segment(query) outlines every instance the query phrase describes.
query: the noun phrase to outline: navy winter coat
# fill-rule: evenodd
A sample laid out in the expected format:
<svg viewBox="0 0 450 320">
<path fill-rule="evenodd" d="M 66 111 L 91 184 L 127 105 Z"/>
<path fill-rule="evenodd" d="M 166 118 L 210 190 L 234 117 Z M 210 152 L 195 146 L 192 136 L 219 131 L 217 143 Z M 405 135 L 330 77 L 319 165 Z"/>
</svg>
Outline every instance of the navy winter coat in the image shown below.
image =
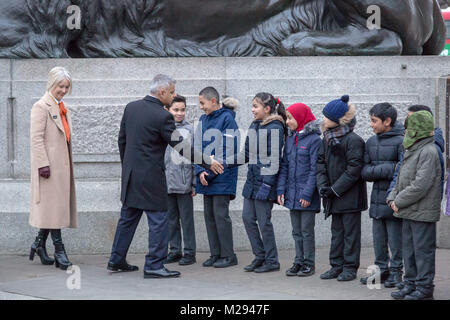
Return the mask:
<svg viewBox="0 0 450 320">
<path fill-rule="evenodd" d="M 318 152 L 321 143 L 319 121 L 308 122 L 302 133 L 295 133 L 287 138 L 286 142 L 278 180 L 277 195 L 284 195 L 284 206 L 291 210 L 313 211 L 320 212 L 320 199 L 316 184 L 316 167 Z M 301 207 L 300 198 L 312 203 L 309 207 L 305 208 Z M 299 139 L 296 145 L 296 135 Z"/>
<path fill-rule="evenodd" d="M 222 142 L 218 143 L 222 146 L 222 150 L 213 150 L 208 152 L 208 156 L 215 155 L 216 160 L 222 154 L 220 161 L 226 162 L 226 157 L 232 157 L 237 153 L 238 147 L 238 139 L 234 137 L 234 146 L 229 143 L 228 145 L 230 133 L 226 131 L 229 130 L 236 132 L 238 128 L 235 118 L 236 114 L 232 108 L 223 107 L 207 115 L 202 115 L 199 120 L 199 126 L 196 131 L 194 144 L 196 148 L 201 147 L 203 153 L 207 147 L 215 141 L 214 130 L 210 131 L 213 138 L 207 136 L 203 136 L 207 130 L 214 129 L 221 133 L 220 137 Z M 196 164 L 194 170 L 197 177 L 196 186 L 196 191 L 198 194 L 211 195 L 231 195 L 232 199 L 235 199 L 238 173 L 238 167 L 230 168 L 225 168 L 223 174 L 217 175 L 210 171 Z M 208 186 L 202 186 L 199 176 L 203 171 L 207 171 L 210 176 L 207 176 Z"/>
<path fill-rule="evenodd" d="M 248 167 L 247 179 L 244 186 L 242 194 L 244 198 L 250 199 L 254 199 L 259 189 L 263 183 L 272 187 L 268 197 L 266 200 L 276 201 L 277 196 L 276 187 L 277 180 L 282 154 L 284 143 L 284 130 L 285 130 L 283 118 L 277 115 L 272 115 L 263 121 L 257 120 L 252 123 L 249 130 L 256 130 L 256 141 L 251 141 L 247 137 L 245 147 L 245 152 L 248 157 L 250 154 L 250 144 L 254 145 L 257 155 L 267 155 L 270 159 L 272 156 L 271 151 L 275 151 L 278 153 L 273 157 L 276 158 L 276 162 L 266 163 L 262 163 L 260 156 L 254 159 L 257 163 L 249 164 Z M 267 151 L 260 152 L 259 148 L 262 129 L 267 130 Z M 273 130 L 278 131 L 278 146 L 277 150 L 272 150 L 272 136 Z M 267 173 L 261 174 L 262 168 L 266 168 Z"/>
<path fill-rule="evenodd" d="M 396 166 L 402 157 L 403 151 L 402 143 L 404 136 L 404 126 L 398 122 L 389 132 L 372 136 L 366 143 L 364 158 L 364 166 L 362 172 L 362 176 L 365 181 L 373 182 L 373 187 L 371 197 L 371 203 L 369 211 L 370 217 L 376 219 L 394 219 L 393 210 L 386 204 L 386 193 L 389 187 L 395 171 Z"/>
</svg>

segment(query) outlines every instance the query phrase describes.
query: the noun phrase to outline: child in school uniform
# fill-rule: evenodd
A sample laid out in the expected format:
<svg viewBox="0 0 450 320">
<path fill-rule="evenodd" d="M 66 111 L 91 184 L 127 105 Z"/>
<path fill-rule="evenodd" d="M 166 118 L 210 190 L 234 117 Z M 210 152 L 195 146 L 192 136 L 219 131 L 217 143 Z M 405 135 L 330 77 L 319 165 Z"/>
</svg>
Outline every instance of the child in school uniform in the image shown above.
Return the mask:
<svg viewBox="0 0 450 320">
<path fill-rule="evenodd" d="M 405 270 L 404 281 L 401 290 L 390 293 L 393 298 L 403 300 L 433 300 L 435 269 L 436 237 L 436 223 L 440 220 L 442 192 L 441 177 L 442 172 L 438 151 L 435 146 L 435 125 L 433 117 L 428 111 L 421 110 L 408 116 L 405 126 L 406 130 L 403 142 L 405 150 L 403 161 L 394 188 L 390 193 L 387 199 L 388 203 L 394 212 L 394 216 L 403 219 L 402 232 L 402 245 Z"/>
<path fill-rule="evenodd" d="M 373 182 L 369 214 L 372 219 L 373 243 L 375 258 L 375 264 L 379 269 L 374 274 L 361 278 L 361 283 L 366 285 L 368 281 L 378 280 L 388 288 L 392 288 L 402 281 L 403 260 L 402 255 L 402 219 L 394 217 L 394 211 L 386 204 L 386 192 L 394 175 L 395 169 L 402 156 L 403 150 L 402 144 L 405 126 L 397 121 L 397 110 L 388 103 L 375 104 L 369 112 L 371 120 L 370 124 L 375 135 L 368 139 L 366 144 L 362 174 L 363 179 L 368 182 Z"/>
<path fill-rule="evenodd" d="M 196 245 L 194 221 L 193 198 L 195 195 L 195 181 L 194 168 L 192 164 L 188 162 L 177 152 L 170 146 L 168 146 L 165 155 L 165 171 L 169 198 L 168 205 L 169 248 L 169 252 L 165 263 L 170 263 L 179 262 L 180 265 L 189 265 L 196 262 Z M 185 137 L 193 141 L 193 126 L 185 120 L 186 112 L 186 99 L 182 96 L 176 96 L 167 110 L 174 116 L 176 129 Z M 182 238 L 184 243 L 184 256 L 182 249 Z M 181 229 L 183 232 L 183 238 L 181 234 Z"/>
<path fill-rule="evenodd" d="M 340 99 L 334 100 L 327 104 L 322 111 L 324 115 L 322 129 L 324 136 L 318 152 L 317 171 L 317 184 L 320 196 L 324 199 L 324 210 L 326 217 L 332 216 L 331 230 L 332 236 L 329 256 L 331 269 L 320 275 L 320 279 L 336 279 L 340 281 L 350 281 L 356 279 L 358 269 L 360 265 L 361 233 L 361 211 L 367 210 L 367 195 L 366 184 L 361 175 L 364 162 L 365 141 L 353 131 L 356 124 L 356 107 L 349 103 L 349 96 L 345 95 Z"/>
<path fill-rule="evenodd" d="M 215 175 L 201 166 L 195 165 L 195 174 L 197 178 L 196 189 L 197 194 L 203 194 L 204 206 L 204 214 L 207 234 L 211 255 L 202 265 L 206 267 L 224 268 L 236 265 L 238 261 L 233 248 L 232 222 L 229 212 L 229 204 L 235 197 L 237 184 L 238 168 L 225 168 L 223 174 Z M 235 120 L 237 104 L 237 100 L 230 98 L 226 98 L 221 105 L 219 94 L 214 87 L 205 87 L 199 94 L 200 108 L 204 113 L 200 118 L 198 127 L 195 134 L 195 145 L 203 152 L 209 152 L 206 156 L 213 156 L 220 161 L 226 161 L 227 156 L 232 156 L 237 153 L 238 144 L 237 137 L 232 144 L 227 137 L 233 132 L 239 129 Z M 211 144 L 218 145 L 218 148 L 209 148 Z M 211 140 L 211 136 L 216 137 Z"/>
<path fill-rule="evenodd" d="M 251 162 L 248 166 L 248 172 L 242 195 L 244 199 L 242 219 L 255 257 L 252 263 L 244 268 L 245 271 L 260 273 L 280 270 L 278 255 L 273 226 L 271 220 L 273 204 L 276 200 L 276 184 L 285 136 L 285 123 L 286 115 L 284 105 L 270 93 L 261 92 L 256 95 L 252 102 L 252 111 L 255 120 L 251 124 L 245 146 L 247 155 L 251 153 L 249 148 L 256 147 L 256 163 Z M 267 141 L 266 150 L 261 150 L 262 141 Z M 256 140 L 248 139 L 251 132 Z"/>
<path fill-rule="evenodd" d="M 286 271 L 286 276 L 309 276 L 315 274 L 315 235 L 314 230 L 316 213 L 320 212 L 320 199 L 316 184 L 316 166 L 318 150 L 321 142 L 320 135 L 320 124 L 316 119 L 307 105 L 301 103 L 297 103 L 290 106 L 287 110 L 287 124 L 291 134 L 287 137 L 277 184 L 278 203 L 289 209 L 292 227 L 292 233 L 295 243 L 296 255 L 292 267 Z"/>
</svg>

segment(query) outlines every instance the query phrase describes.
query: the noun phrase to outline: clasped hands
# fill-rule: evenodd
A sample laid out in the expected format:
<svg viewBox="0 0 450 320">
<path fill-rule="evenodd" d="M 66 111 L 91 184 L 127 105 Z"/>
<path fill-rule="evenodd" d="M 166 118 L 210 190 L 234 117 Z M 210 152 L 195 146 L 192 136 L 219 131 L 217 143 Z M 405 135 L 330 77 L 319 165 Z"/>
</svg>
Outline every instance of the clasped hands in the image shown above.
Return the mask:
<svg viewBox="0 0 450 320">
<path fill-rule="evenodd" d="M 210 156 L 211 160 L 210 169 L 214 174 L 218 175 L 223 173 L 224 172 L 224 168 L 222 164 L 216 160 L 214 159 L 214 155 L 212 155 Z M 205 171 L 199 175 L 200 181 L 203 186 L 208 186 L 208 181 L 207 183 L 206 176 L 210 175 Z"/>
</svg>

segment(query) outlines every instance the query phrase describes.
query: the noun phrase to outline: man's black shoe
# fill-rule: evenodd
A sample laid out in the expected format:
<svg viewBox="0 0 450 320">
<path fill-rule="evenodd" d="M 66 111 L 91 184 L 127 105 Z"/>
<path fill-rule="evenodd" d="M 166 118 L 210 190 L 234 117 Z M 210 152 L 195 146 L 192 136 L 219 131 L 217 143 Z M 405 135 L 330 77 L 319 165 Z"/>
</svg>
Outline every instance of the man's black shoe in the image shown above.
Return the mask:
<svg viewBox="0 0 450 320">
<path fill-rule="evenodd" d="M 337 281 L 351 281 L 357 278 L 356 272 L 350 271 L 344 271 L 337 277 Z"/>
<path fill-rule="evenodd" d="M 177 271 L 171 271 L 163 267 L 163 268 L 156 270 L 144 270 L 144 278 L 170 278 L 179 277 L 181 273 Z"/>
<path fill-rule="evenodd" d="M 415 286 L 413 286 L 405 284 L 405 285 L 402 290 L 396 291 L 391 293 L 391 295 L 394 299 L 401 300 L 402 300 L 408 295 L 415 291 Z"/>
<path fill-rule="evenodd" d="M 114 264 L 116 263 L 109 262 L 107 268 L 107 270 L 114 272 L 126 272 L 137 271 L 139 268 L 136 266 L 131 265 L 126 262 L 124 263 Z"/>
<path fill-rule="evenodd" d="M 251 272 L 255 270 L 257 268 L 263 265 L 264 264 L 264 260 L 254 259 L 251 264 L 243 268 L 247 272 Z"/>
<path fill-rule="evenodd" d="M 189 256 L 185 255 L 180 259 L 179 264 L 180 265 L 184 266 L 189 265 L 196 263 L 196 260 L 195 256 Z"/>
<path fill-rule="evenodd" d="M 205 267 L 212 267 L 215 262 L 221 257 L 215 255 L 213 256 L 209 256 L 211 257 L 202 264 Z"/>
<path fill-rule="evenodd" d="M 297 276 L 297 275 L 301 268 L 301 265 L 296 263 L 294 263 L 291 268 L 286 271 L 286 275 L 289 276 Z"/>
<path fill-rule="evenodd" d="M 254 270 L 255 273 L 262 273 L 275 271 L 279 271 L 280 269 L 280 265 L 279 263 L 275 264 L 271 263 L 264 263 L 263 265 L 259 267 Z"/>
<path fill-rule="evenodd" d="M 302 265 L 298 273 L 297 274 L 298 276 L 303 277 L 310 276 L 314 274 L 315 272 L 315 268 L 314 266 L 304 265 Z"/>
<path fill-rule="evenodd" d="M 238 261 L 236 255 L 231 255 L 233 256 L 222 258 L 221 258 L 214 263 L 213 266 L 216 268 L 223 268 L 233 266 L 238 264 Z"/>
<path fill-rule="evenodd" d="M 167 256 L 166 260 L 165 260 L 164 264 L 168 264 L 177 262 L 181 260 L 182 256 L 180 253 L 169 253 Z"/>
<path fill-rule="evenodd" d="M 397 286 L 397 284 L 401 283 L 403 279 L 402 278 L 402 271 L 390 271 L 389 277 L 388 277 L 384 283 L 384 286 L 387 288 L 393 288 Z"/>
<path fill-rule="evenodd" d="M 338 277 L 342 272 L 342 270 L 333 268 L 328 271 L 320 275 L 320 278 L 323 279 L 327 280 L 330 279 L 334 279 Z"/>
</svg>

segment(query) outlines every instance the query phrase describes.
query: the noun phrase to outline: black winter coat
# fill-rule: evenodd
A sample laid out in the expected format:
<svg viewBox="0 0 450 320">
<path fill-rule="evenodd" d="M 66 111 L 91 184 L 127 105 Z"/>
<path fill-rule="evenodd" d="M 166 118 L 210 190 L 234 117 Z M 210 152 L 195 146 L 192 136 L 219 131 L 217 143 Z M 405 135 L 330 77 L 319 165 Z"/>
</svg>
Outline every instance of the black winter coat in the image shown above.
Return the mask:
<svg viewBox="0 0 450 320">
<path fill-rule="evenodd" d="M 404 133 L 404 126 L 398 122 L 391 131 L 373 136 L 366 142 L 364 158 L 364 166 L 362 172 L 362 176 L 365 181 L 373 182 L 373 187 L 371 195 L 371 202 L 369 212 L 371 218 L 378 219 L 398 219 L 393 217 L 393 211 L 386 203 L 386 193 L 389 188 L 390 183 L 393 178 L 396 166 L 402 157 L 403 149 L 402 145 Z"/>
<path fill-rule="evenodd" d="M 167 211 L 168 194 L 165 173 L 164 155 L 168 145 L 174 147 L 181 141 L 172 141 L 172 134 L 176 128 L 173 116 L 164 109 L 162 102 L 152 96 L 147 96 L 142 100 L 135 101 L 128 104 L 125 109 L 120 128 L 118 143 L 122 165 L 121 202 L 128 207 L 151 211 Z M 196 154 L 190 143 L 186 145 L 190 150 L 190 159 L 203 159 L 202 155 Z"/>
<path fill-rule="evenodd" d="M 361 175 L 364 162 L 365 141 L 353 131 L 340 138 L 339 137 L 340 144 L 333 146 L 329 146 L 323 138 L 318 154 L 317 171 L 317 186 L 319 190 L 323 187 L 331 187 L 340 196 L 330 199 L 324 199 L 323 204 L 326 217 L 333 213 L 354 213 L 363 211 L 367 209 L 367 195 L 366 184 Z"/>
</svg>

